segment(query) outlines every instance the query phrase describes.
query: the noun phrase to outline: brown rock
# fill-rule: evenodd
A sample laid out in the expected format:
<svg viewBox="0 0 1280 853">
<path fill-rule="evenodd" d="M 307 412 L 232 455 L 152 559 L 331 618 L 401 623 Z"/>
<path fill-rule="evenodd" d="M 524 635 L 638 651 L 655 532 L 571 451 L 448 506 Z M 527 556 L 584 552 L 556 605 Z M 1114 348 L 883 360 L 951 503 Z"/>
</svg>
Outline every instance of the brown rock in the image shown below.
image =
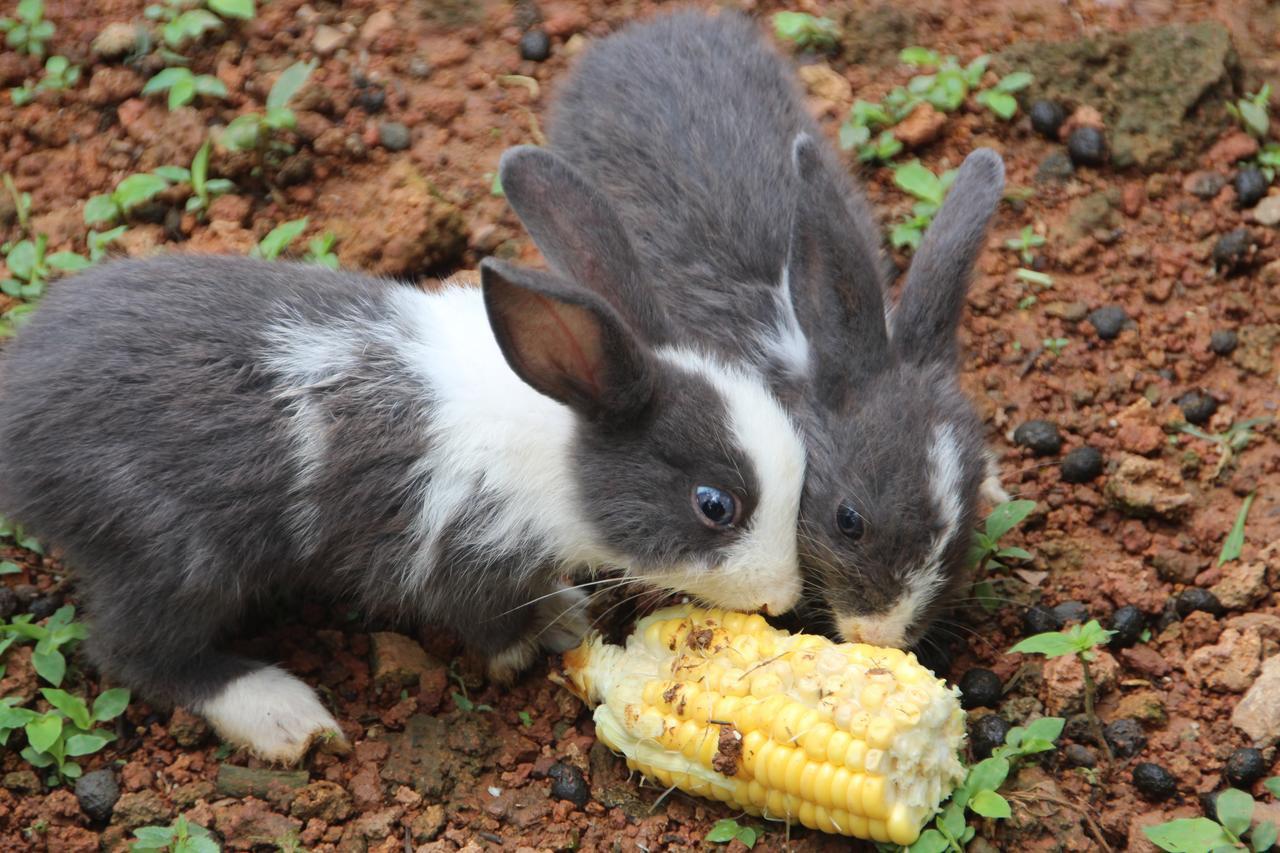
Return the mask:
<svg viewBox="0 0 1280 853">
<path fill-rule="evenodd" d="M 252 798 L 241 801 L 228 800 L 213 807 L 214 825 L 225 841 L 227 850 L 248 850 L 260 845 L 274 845 L 285 836 L 299 832 L 303 826 L 301 822 L 270 810 L 265 802 Z"/>
<path fill-rule="evenodd" d="M 1232 724 L 1246 734 L 1257 746 L 1265 748 L 1280 742 L 1280 656 L 1271 656 L 1262 667 L 1261 673 L 1235 708 L 1232 715 Z"/>
<path fill-rule="evenodd" d="M 1242 631 L 1249 630 L 1256 630 L 1263 639 L 1264 647 L 1264 659 L 1269 657 L 1276 653 L 1271 647 L 1280 643 L 1280 616 L 1264 613 L 1247 613 L 1229 618 L 1223 627 Z"/>
<path fill-rule="evenodd" d="M 209 734 L 209 727 L 204 719 L 191 713 L 183 708 L 179 707 L 174 709 L 167 726 L 168 732 L 179 746 L 190 748 L 198 746 Z"/>
<path fill-rule="evenodd" d="M 343 46 L 350 35 L 341 29 L 327 25 L 321 25 L 316 28 L 312 41 L 312 49 L 318 56 L 329 56 Z"/>
<path fill-rule="evenodd" d="M 1118 466 L 1106 483 L 1105 491 L 1112 504 L 1126 514 L 1137 517 L 1157 517 L 1168 520 L 1178 520 L 1188 512 L 1192 503 L 1192 496 L 1182 489 L 1183 481 L 1179 473 L 1157 461 L 1138 456 L 1129 455 L 1122 458 Z"/>
<path fill-rule="evenodd" d="M 122 22 L 113 22 L 104 27 L 94 39 L 91 46 L 94 53 L 105 60 L 118 60 L 135 51 L 146 39 L 146 30 L 138 25 Z"/>
<path fill-rule="evenodd" d="M 1233 362 L 1240 367 L 1259 376 L 1273 376 L 1280 371 L 1280 324 L 1266 324 L 1268 325 L 1244 326 L 1238 330 L 1239 344 L 1231 356 Z"/>
<path fill-rule="evenodd" d="M 446 818 L 443 805 L 434 803 L 427 806 L 425 810 L 411 821 L 410 828 L 414 841 L 420 844 L 434 840 L 444 828 L 446 824 Z"/>
<path fill-rule="evenodd" d="M 1218 641 L 1224 629 L 1216 616 L 1204 611 L 1195 611 L 1184 618 L 1181 625 L 1181 633 L 1184 645 L 1188 651 L 1210 645 Z"/>
<path fill-rule="evenodd" d="M 1157 420 L 1154 408 L 1149 400 L 1143 397 L 1119 413 L 1116 418 L 1119 426 L 1116 436 L 1117 441 L 1123 449 L 1133 453 L 1148 455 L 1161 449 L 1165 442 L 1164 434 Z"/>
<path fill-rule="evenodd" d="M 1152 690 L 1141 690 L 1122 697 L 1118 703 L 1115 711 L 1111 716 L 1116 719 L 1128 718 L 1137 720 L 1145 726 L 1150 727 L 1160 727 L 1167 721 L 1167 715 L 1163 699 L 1160 694 Z"/>
<path fill-rule="evenodd" d="M 1083 708 L 1084 692 L 1083 670 L 1080 663 L 1074 655 L 1065 655 L 1045 661 L 1043 668 L 1045 707 L 1047 712 L 1054 715 L 1063 715 L 1080 712 Z M 1113 687 L 1119 674 L 1119 664 L 1108 652 L 1100 651 L 1089 667 L 1097 689 L 1097 695 L 1101 696 Z"/>
<path fill-rule="evenodd" d="M 1146 200 L 1146 189 L 1144 184 L 1139 182 L 1130 182 L 1123 187 L 1121 198 L 1121 210 L 1128 217 L 1135 217 L 1141 212 Z"/>
<path fill-rule="evenodd" d="M 1266 576 L 1268 567 L 1261 561 L 1246 563 L 1236 561 L 1222 567 L 1223 575 L 1222 580 L 1209 589 L 1227 609 L 1239 610 L 1247 608 L 1261 600 L 1269 592 Z"/>
<path fill-rule="evenodd" d="M 226 194 L 214 198 L 210 203 L 207 213 L 208 218 L 212 221 L 223 221 L 242 226 L 248 221 L 252 212 L 253 204 L 252 199 L 246 196 Z"/>
<path fill-rule="evenodd" d="M 1172 583 L 1190 584 L 1194 581 L 1204 564 L 1203 558 L 1173 550 L 1162 550 L 1155 553 L 1152 557 L 1152 563 L 1158 575 L 1162 580 Z"/>
<path fill-rule="evenodd" d="M 1259 669 L 1262 643 L 1260 635 L 1255 631 L 1240 631 L 1228 628 L 1222 634 L 1217 644 L 1196 649 L 1185 661 L 1185 670 L 1189 681 L 1195 686 L 1214 691 L 1240 693 L 1250 688 Z"/>
<path fill-rule="evenodd" d="M 566 37 L 581 30 L 585 30 L 589 22 L 585 13 L 575 6 L 564 5 L 557 8 L 548 8 L 542 27 L 547 34 L 553 37 Z"/>
<path fill-rule="evenodd" d="M 329 824 L 345 820 L 353 813 L 354 807 L 351 795 L 340 785 L 334 782 L 322 780 L 309 784 L 297 793 L 290 806 L 290 815 L 305 820 L 318 818 Z"/>
<path fill-rule="evenodd" d="M 104 106 L 119 103 L 140 94 L 144 85 L 144 80 L 138 73 L 127 67 L 105 66 L 97 69 L 90 80 L 86 98 L 89 103 L 95 106 Z"/>
<path fill-rule="evenodd" d="M 172 816 L 172 810 L 155 790 L 144 790 L 122 794 L 112 811 L 111 823 L 129 832 L 141 826 L 157 824 L 167 824 Z"/>
<path fill-rule="evenodd" d="M 1207 167 L 1229 170 L 1240 160 L 1251 158 L 1259 152 L 1259 145 L 1256 139 L 1241 130 L 1236 129 L 1229 132 L 1211 147 L 1204 156 L 1204 162 Z"/>
<path fill-rule="evenodd" d="M 894 135 L 908 148 L 917 148 L 927 144 L 938 138 L 946 124 L 947 117 L 927 102 L 922 102 L 901 122 L 893 128 Z"/>
<path fill-rule="evenodd" d="M 852 86 L 848 80 L 825 63 L 817 63 L 801 66 L 797 71 L 809 93 L 817 97 L 846 105 L 852 101 Z"/>
<path fill-rule="evenodd" d="M 396 25 L 393 12 L 389 9 L 385 8 L 376 11 L 368 17 L 360 30 L 359 36 L 361 41 L 367 44 L 372 42 Z"/>
<path fill-rule="evenodd" d="M 254 233 L 232 222 L 223 220 L 210 222 L 207 228 L 198 229 L 186 243 L 182 244 L 182 251 L 193 253 L 246 255 L 258 243 Z"/>
<path fill-rule="evenodd" d="M 1167 675 L 1171 668 L 1167 660 L 1154 649 L 1146 645 L 1140 645 L 1130 648 L 1120 650 L 1120 657 L 1126 666 L 1138 673 L 1158 678 Z"/>
</svg>

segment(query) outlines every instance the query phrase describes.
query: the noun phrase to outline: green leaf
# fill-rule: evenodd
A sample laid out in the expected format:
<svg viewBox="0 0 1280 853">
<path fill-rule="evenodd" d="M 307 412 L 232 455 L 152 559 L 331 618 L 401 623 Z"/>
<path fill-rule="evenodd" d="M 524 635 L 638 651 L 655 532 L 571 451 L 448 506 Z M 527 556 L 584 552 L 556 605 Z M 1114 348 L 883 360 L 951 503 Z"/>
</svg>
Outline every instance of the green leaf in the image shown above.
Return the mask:
<svg viewBox="0 0 1280 853">
<path fill-rule="evenodd" d="M 36 269 L 38 258 L 38 253 L 35 245 L 29 240 L 22 240 L 14 246 L 12 250 L 5 256 L 5 263 L 11 273 L 21 279 L 30 280 Z"/>
<path fill-rule="evenodd" d="M 0 575 L 5 575 L 19 573 L 23 570 L 21 567 L 15 563 L 10 561 L 0 561 Z"/>
<path fill-rule="evenodd" d="M 1276 844 L 1279 833 L 1276 825 L 1273 821 L 1267 820 L 1261 822 L 1255 826 L 1251 833 L 1251 845 L 1254 853 L 1266 853 Z"/>
<path fill-rule="evenodd" d="M 986 791 L 997 791 L 1004 783 L 1011 768 L 1009 761 L 1005 758 L 992 756 L 984 760 L 970 769 L 964 786 L 973 792 Z"/>
<path fill-rule="evenodd" d="M 726 843 L 733 840 L 737 837 L 738 833 L 741 828 L 736 820 L 725 818 L 717 821 L 704 837 L 706 841 L 714 843 Z"/>
<path fill-rule="evenodd" d="M 949 849 L 950 845 L 944 836 L 936 829 L 930 828 L 923 831 L 917 841 L 908 848 L 910 853 L 943 853 Z"/>
<path fill-rule="evenodd" d="M 66 755 L 71 756 L 81 756 L 93 754 L 99 751 L 112 740 L 114 736 L 109 737 L 95 732 L 91 733 L 73 735 L 66 740 Z"/>
<path fill-rule="evenodd" d="M 1217 565 L 1221 566 L 1225 563 L 1240 558 L 1244 542 L 1244 536 L 1246 520 L 1255 496 L 1255 492 L 1251 492 L 1244 500 L 1235 520 L 1233 526 L 1224 542 L 1218 558 Z"/>
<path fill-rule="evenodd" d="M 1269 117 L 1266 107 L 1250 101 L 1238 101 L 1238 106 L 1241 120 L 1246 130 L 1252 135 L 1259 138 L 1265 138 L 1269 129 Z"/>
<path fill-rule="evenodd" d="M 287 130 L 296 127 L 296 118 L 292 110 L 286 107 L 269 107 L 264 115 L 263 122 L 266 126 L 274 130 Z"/>
<path fill-rule="evenodd" d="M 451 694 L 456 707 L 460 710 L 466 712 L 471 712 L 476 710 L 475 704 L 467 697 L 457 691 L 453 691 Z"/>
<path fill-rule="evenodd" d="M 1149 827 L 1143 827 L 1143 831 L 1147 838 L 1163 850 L 1173 853 L 1206 853 L 1219 845 L 1232 843 L 1220 824 L 1206 818 L 1180 819 Z"/>
<path fill-rule="evenodd" d="M 936 77 L 934 84 L 926 95 L 926 99 L 937 108 L 944 112 L 951 112 L 957 110 L 969 93 L 969 86 L 962 73 L 954 71 L 940 71 Z"/>
<path fill-rule="evenodd" d="M 158 175 L 151 173 L 139 173 L 124 178 L 117 186 L 112 194 L 114 199 L 125 212 L 149 200 L 167 188 L 168 181 Z"/>
<path fill-rule="evenodd" d="M 86 203 L 84 210 L 84 217 L 86 224 L 93 225 L 114 222 L 118 217 L 119 211 L 110 194 L 102 194 L 91 197 Z"/>
<path fill-rule="evenodd" d="M 86 269 L 91 266 L 91 262 L 77 253 L 68 251 L 52 253 L 47 259 L 47 263 L 52 268 L 67 272 L 76 272 Z"/>
<path fill-rule="evenodd" d="M 1046 632 L 1026 638 L 1010 649 L 1009 653 L 1034 654 L 1041 654 L 1049 658 L 1070 654 L 1074 654 L 1077 650 L 1076 644 L 1063 632 Z"/>
<path fill-rule="evenodd" d="M 296 239 L 304 232 L 308 225 L 308 217 L 296 220 L 288 221 L 279 225 L 266 235 L 254 250 L 251 256 L 274 261 Z"/>
<path fill-rule="evenodd" d="M 20 754 L 26 762 L 36 768 L 45 768 L 53 765 L 56 760 L 53 756 L 29 746 L 23 749 Z"/>
<path fill-rule="evenodd" d="M 940 63 L 940 58 L 938 52 L 919 46 L 911 46 L 902 50 L 899 55 L 899 60 L 905 64 L 920 67 L 937 67 Z"/>
<path fill-rule="evenodd" d="M 1036 503 L 1030 500 L 1014 500 L 1000 504 L 993 508 L 985 521 L 985 533 L 992 541 L 997 541 L 1021 522 L 1034 510 Z"/>
<path fill-rule="evenodd" d="M 53 714 L 49 714 L 33 720 L 24 727 L 31 748 L 39 752 L 47 753 L 58 740 L 63 728 L 63 717 Z"/>
<path fill-rule="evenodd" d="M 245 150 L 254 148 L 258 145 L 262 117 L 254 112 L 234 118 L 224 129 L 222 135 L 223 142 L 226 146 L 235 150 Z"/>
<path fill-rule="evenodd" d="M 268 95 L 266 103 L 268 110 L 275 108 L 285 108 L 305 83 L 311 74 L 317 66 L 317 61 L 295 63 L 284 70 L 277 79 Z"/>
<path fill-rule="evenodd" d="M 898 187 L 919 199 L 936 204 L 941 204 L 943 197 L 943 188 L 937 176 L 917 160 L 913 160 L 894 169 L 894 182 Z"/>
<path fill-rule="evenodd" d="M 999 118 L 1006 121 L 1010 119 L 1016 114 L 1018 105 L 1016 99 L 1011 95 L 993 89 L 980 92 L 976 100 L 982 105 L 986 107 Z"/>
<path fill-rule="evenodd" d="M 150 826 L 145 826 L 134 830 L 134 838 L 143 843 L 163 847 L 168 845 L 173 839 L 174 832 L 172 827 Z"/>
<path fill-rule="evenodd" d="M 217 843 L 211 837 L 205 836 L 193 836 L 187 841 L 186 848 L 182 853 L 221 853 L 221 849 Z M 193 824 L 192 829 L 204 829 Z"/>
<path fill-rule="evenodd" d="M 39 676 L 55 686 L 60 686 L 66 670 L 66 662 L 64 656 L 56 650 L 41 650 L 38 646 L 32 656 L 32 664 Z"/>
<path fill-rule="evenodd" d="M 970 809 L 981 816 L 994 819 L 1007 819 L 1011 817 L 1011 809 L 1004 797 L 992 790 L 980 790 L 974 795 L 969 804 Z"/>
<path fill-rule="evenodd" d="M 1054 742 L 1060 737 L 1065 726 L 1066 719 L 1058 717 L 1042 717 L 1032 722 L 1025 727 L 1025 737 Z"/>
<path fill-rule="evenodd" d="M 228 179 L 218 178 L 208 180 L 206 185 L 209 195 L 214 196 L 227 193 L 236 188 L 234 182 Z"/>
<path fill-rule="evenodd" d="M 849 150 L 864 145 L 870 140 L 871 130 L 868 126 L 847 121 L 841 125 L 838 136 L 839 144 L 842 150 Z"/>
<path fill-rule="evenodd" d="M 153 170 L 153 174 L 161 177 L 171 183 L 177 184 L 190 182 L 191 178 L 191 171 L 183 167 L 171 165 L 163 165 Z"/>
<path fill-rule="evenodd" d="M 996 556 L 1000 558 L 1025 560 L 1029 560 L 1033 559 L 1033 555 L 1024 549 L 1016 547 L 1001 548 L 996 552 Z"/>
<path fill-rule="evenodd" d="M 180 80 L 192 78 L 192 72 L 188 69 L 180 67 L 170 67 L 162 70 L 149 79 L 142 90 L 143 94 L 152 94 L 168 90 Z"/>
<path fill-rule="evenodd" d="M 760 834 L 754 827 L 745 826 L 740 828 L 736 836 L 737 840 L 743 843 L 748 849 L 752 849 L 757 841 Z"/>
<path fill-rule="evenodd" d="M 1216 809 L 1219 822 L 1230 832 L 1238 837 L 1248 831 L 1254 809 L 1254 799 L 1247 793 L 1239 789 L 1229 788 L 1220 793 L 1216 801 Z"/>
<path fill-rule="evenodd" d="M 83 699 L 60 689 L 42 688 L 41 692 L 45 699 L 55 708 L 62 712 L 78 727 L 82 729 L 88 729 L 91 724 L 89 710 Z"/>
<path fill-rule="evenodd" d="M 1264 787 L 1275 797 L 1280 799 L 1280 776 L 1272 777 L 1264 781 Z"/>
<path fill-rule="evenodd" d="M 130 692 L 123 688 L 113 688 L 100 693 L 93 703 L 92 716 L 94 720 L 102 722 L 108 721 L 117 717 L 126 709 L 130 700 Z"/>
<path fill-rule="evenodd" d="M 217 78 L 211 75 L 200 75 L 194 78 L 195 89 L 198 94 L 208 97 L 226 98 L 228 94 L 228 90 L 225 84 Z"/>
<path fill-rule="evenodd" d="M 168 110 L 174 111 L 190 103 L 194 100 L 196 92 L 196 86 L 193 78 L 189 77 L 178 81 L 169 89 L 168 102 Z"/>
<path fill-rule="evenodd" d="M 208 0 L 208 7 L 223 17 L 251 20 L 255 17 L 255 7 L 254 0 Z"/>
<path fill-rule="evenodd" d="M 938 819 L 938 824 L 944 833 L 954 838 L 959 836 L 964 830 L 966 824 L 964 811 L 964 807 L 952 801 L 944 809 Z"/>
<path fill-rule="evenodd" d="M 1006 93 L 1011 93 L 1019 91 L 1028 87 L 1034 82 L 1034 75 L 1024 71 L 1015 71 L 1002 78 L 997 84 L 995 88 L 1001 92 Z"/>
<path fill-rule="evenodd" d="M 190 181 L 193 191 L 199 196 L 205 196 L 207 189 L 206 183 L 210 150 L 210 141 L 206 140 L 193 158 L 190 169 Z"/>
</svg>

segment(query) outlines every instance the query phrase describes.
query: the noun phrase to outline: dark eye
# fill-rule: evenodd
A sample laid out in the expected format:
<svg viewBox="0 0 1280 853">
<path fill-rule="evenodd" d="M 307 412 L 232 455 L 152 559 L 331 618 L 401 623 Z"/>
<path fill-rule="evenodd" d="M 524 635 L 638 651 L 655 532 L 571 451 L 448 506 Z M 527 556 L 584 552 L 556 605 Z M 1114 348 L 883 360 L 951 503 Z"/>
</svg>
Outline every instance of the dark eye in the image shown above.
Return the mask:
<svg viewBox="0 0 1280 853">
<path fill-rule="evenodd" d="M 694 488 L 692 495 L 692 502 L 701 522 L 712 529 L 723 529 L 731 527 L 738 518 L 738 501 L 730 492 L 716 487 L 702 485 Z"/>
<path fill-rule="evenodd" d="M 837 525 L 842 534 L 855 541 L 861 538 L 865 531 L 865 523 L 863 518 L 847 501 L 838 506 L 836 517 Z"/>
</svg>

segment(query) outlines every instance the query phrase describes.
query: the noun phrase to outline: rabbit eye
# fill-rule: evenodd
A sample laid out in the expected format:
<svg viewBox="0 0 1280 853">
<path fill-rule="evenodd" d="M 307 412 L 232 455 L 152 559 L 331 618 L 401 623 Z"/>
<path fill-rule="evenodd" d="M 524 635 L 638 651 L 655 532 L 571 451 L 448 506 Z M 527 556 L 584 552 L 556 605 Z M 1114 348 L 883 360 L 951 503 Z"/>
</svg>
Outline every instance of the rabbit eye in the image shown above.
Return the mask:
<svg viewBox="0 0 1280 853">
<path fill-rule="evenodd" d="M 694 488 L 692 494 L 692 502 L 700 521 L 709 528 L 718 530 L 730 528 L 738 520 L 739 510 L 739 503 L 733 494 L 726 490 L 711 486 L 699 485 Z"/>
<path fill-rule="evenodd" d="M 863 517 L 847 501 L 840 504 L 836 513 L 837 526 L 843 535 L 854 541 L 859 540 L 865 532 L 865 523 Z"/>
</svg>

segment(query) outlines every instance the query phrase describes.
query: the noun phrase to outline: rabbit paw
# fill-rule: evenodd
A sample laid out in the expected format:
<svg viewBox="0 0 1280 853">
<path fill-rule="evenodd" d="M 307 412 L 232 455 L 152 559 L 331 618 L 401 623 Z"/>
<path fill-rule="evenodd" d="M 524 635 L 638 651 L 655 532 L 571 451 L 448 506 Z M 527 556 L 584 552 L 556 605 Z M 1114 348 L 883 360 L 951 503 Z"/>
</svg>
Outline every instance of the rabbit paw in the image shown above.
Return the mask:
<svg viewBox="0 0 1280 853">
<path fill-rule="evenodd" d="M 215 696 L 197 705 L 196 710 L 207 719 L 222 738 L 230 743 L 246 747 L 257 756 L 270 761 L 293 764 L 301 760 L 316 739 L 335 735 L 342 740 L 341 730 L 332 715 L 326 710 L 313 690 L 294 676 L 276 667 L 263 667 L 230 682 Z"/>
<path fill-rule="evenodd" d="M 540 601 L 537 606 L 537 616 L 531 631 L 514 644 L 490 659 L 488 666 L 490 679 L 508 685 L 523 671 L 533 664 L 542 651 L 561 653 L 577 646 L 591 627 L 586 607 L 588 595 L 580 589 L 575 587 L 566 587 Z"/>
</svg>

